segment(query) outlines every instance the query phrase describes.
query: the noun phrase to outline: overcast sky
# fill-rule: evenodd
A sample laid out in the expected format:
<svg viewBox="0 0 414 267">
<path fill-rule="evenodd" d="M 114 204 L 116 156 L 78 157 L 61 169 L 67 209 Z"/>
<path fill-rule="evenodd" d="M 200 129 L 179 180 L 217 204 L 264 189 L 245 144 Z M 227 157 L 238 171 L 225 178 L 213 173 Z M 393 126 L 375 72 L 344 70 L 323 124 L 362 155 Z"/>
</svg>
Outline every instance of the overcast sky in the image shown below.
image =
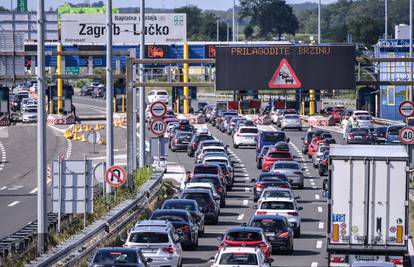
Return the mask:
<svg viewBox="0 0 414 267">
<path fill-rule="evenodd" d="M 156 8 L 170 8 L 179 7 L 183 6 L 187 4 L 195 5 L 202 9 L 226 10 L 232 7 L 233 0 L 146 0 L 146 6 Z M 86 2 L 83 0 L 45 0 L 45 6 L 47 11 L 51 6 L 55 8 L 67 2 L 75 3 L 79 3 Z M 130 7 L 134 5 L 130 4 L 136 2 L 135 6 L 138 7 L 141 0 L 113 0 L 113 7 Z M 289 3 L 318 2 L 318 0 L 285 0 Z M 28 0 L 30 10 L 35 10 L 37 1 L 35 0 Z M 0 3 L 8 8 L 10 5 L 10 0 L 0 0 Z M 326 4 L 331 3 L 337 0 L 322 0 L 322 4 Z M 13 0 L 14 4 L 18 1 Z M 95 2 L 94 0 L 90 0 L 90 2 Z M 238 1 L 236 0 L 236 4 Z M 106 2 L 105 0 L 102 1 Z"/>
</svg>

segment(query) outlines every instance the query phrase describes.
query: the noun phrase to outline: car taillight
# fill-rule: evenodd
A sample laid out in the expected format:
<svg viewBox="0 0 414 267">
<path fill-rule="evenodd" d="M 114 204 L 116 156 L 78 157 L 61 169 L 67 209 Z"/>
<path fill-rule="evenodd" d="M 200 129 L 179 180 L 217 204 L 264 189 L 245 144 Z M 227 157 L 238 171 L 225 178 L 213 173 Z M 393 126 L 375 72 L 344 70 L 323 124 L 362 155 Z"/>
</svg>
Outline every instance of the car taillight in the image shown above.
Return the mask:
<svg viewBox="0 0 414 267">
<path fill-rule="evenodd" d="M 322 162 L 324 165 L 328 165 L 328 160 L 322 160 Z"/>
<path fill-rule="evenodd" d="M 343 263 L 345 262 L 345 258 L 343 257 L 331 257 L 330 260 L 331 263 Z"/>
<path fill-rule="evenodd" d="M 289 232 L 281 232 L 283 233 L 279 233 L 278 236 L 280 238 L 288 238 L 289 236 Z"/>
<path fill-rule="evenodd" d="M 164 252 L 167 252 L 171 254 L 174 253 L 174 248 L 172 247 L 166 247 L 162 248 L 163 253 Z"/>
<path fill-rule="evenodd" d="M 255 214 L 260 215 L 265 215 L 268 213 L 265 211 L 259 211 Z"/>
<path fill-rule="evenodd" d="M 196 142 L 195 144 L 194 142 L 191 146 L 194 148 L 198 147 L 197 146 Z"/>
<path fill-rule="evenodd" d="M 221 192 L 224 190 L 220 187 L 216 187 L 216 191 Z"/>
<path fill-rule="evenodd" d="M 294 172 L 294 174 L 299 175 L 303 174 L 300 172 Z"/>
<path fill-rule="evenodd" d="M 349 138 L 354 138 L 354 135 L 353 134 L 349 134 L 348 137 Z"/>
<path fill-rule="evenodd" d="M 176 138 L 174 141 L 174 144 L 178 144 L 178 140 Z"/>
<path fill-rule="evenodd" d="M 368 138 L 368 136 L 369 135 L 365 134 L 361 137 L 366 138 Z"/>
<path fill-rule="evenodd" d="M 186 231 L 190 231 L 190 229 L 191 231 L 190 226 L 185 226 L 177 228 L 177 230 Z"/>
<path fill-rule="evenodd" d="M 400 265 L 404 264 L 404 263 L 403 259 L 399 258 L 395 258 L 397 259 L 390 259 L 389 262 L 393 263 L 397 265 L 397 264 Z"/>
<path fill-rule="evenodd" d="M 267 187 L 265 185 L 261 184 L 256 184 L 256 188 L 257 188 L 261 189 Z"/>
<path fill-rule="evenodd" d="M 296 212 L 287 212 L 288 215 L 294 216 L 298 216 L 298 213 Z"/>
<path fill-rule="evenodd" d="M 289 184 L 283 184 L 278 187 L 282 188 L 290 188 Z"/>
</svg>

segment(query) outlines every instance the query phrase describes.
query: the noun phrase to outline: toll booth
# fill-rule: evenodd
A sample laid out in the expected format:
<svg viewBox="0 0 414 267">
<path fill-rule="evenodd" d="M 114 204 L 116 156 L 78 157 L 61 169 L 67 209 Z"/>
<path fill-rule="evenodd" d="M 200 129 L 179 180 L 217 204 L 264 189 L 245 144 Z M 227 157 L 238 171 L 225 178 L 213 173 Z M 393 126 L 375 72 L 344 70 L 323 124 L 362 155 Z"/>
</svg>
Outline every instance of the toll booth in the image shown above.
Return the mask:
<svg viewBox="0 0 414 267">
<path fill-rule="evenodd" d="M 49 114 L 56 114 L 60 112 L 61 112 L 66 115 L 72 113 L 73 111 L 72 101 L 72 97 L 74 93 L 74 90 L 72 86 L 65 84 L 63 86 L 63 92 L 62 97 L 63 105 L 63 109 L 62 111 L 58 111 L 58 102 L 57 89 L 57 85 L 55 84 L 49 84 L 47 87 L 46 93 L 49 104 Z"/>
<path fill-rule="evenodd" d="M 182 113 L 184 109 L 183 105 L 184 101 L 183 87 L 172 87 L 172 91 L 173 109 L 179 113 Z M 192 100 L 196 100 L 197 98 L 197 87 L 189 87 L 190 106 L 190 110 L 192 110 L 191 105 Z"/>
</svg>

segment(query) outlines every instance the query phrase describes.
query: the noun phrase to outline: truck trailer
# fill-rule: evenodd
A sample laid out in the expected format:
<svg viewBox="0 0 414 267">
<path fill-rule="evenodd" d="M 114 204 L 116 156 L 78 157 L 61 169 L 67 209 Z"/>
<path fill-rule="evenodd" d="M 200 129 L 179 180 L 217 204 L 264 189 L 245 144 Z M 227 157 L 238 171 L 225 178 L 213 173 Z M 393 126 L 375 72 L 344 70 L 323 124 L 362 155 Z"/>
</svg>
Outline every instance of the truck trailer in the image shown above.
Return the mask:
<svg viewBox="0 0 414 267">
<path fill-rule="evenodd" d="M 327 192 L 328 204 L 327 251 L 330 266 L 351 266 L 354 262 L 365 261 L 378 261 L 391 262 L 399 266 L 404 266 L 404 256 L 408 251 L 408 185 L 409 179 L 408 174 L 409 158 L 404 146 L 356 145 L 331 145 L 329 159 Z"/>
</svg>

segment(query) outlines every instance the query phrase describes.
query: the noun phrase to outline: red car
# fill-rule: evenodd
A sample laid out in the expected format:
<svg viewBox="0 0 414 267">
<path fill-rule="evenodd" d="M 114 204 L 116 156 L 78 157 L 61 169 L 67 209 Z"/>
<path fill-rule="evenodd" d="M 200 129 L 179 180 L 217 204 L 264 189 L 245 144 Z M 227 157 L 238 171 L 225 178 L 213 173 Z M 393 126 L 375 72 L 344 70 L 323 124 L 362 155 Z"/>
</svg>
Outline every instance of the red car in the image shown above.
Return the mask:
<svg viewBox="0 0 414 267">
<path fill-rule="evenodd" d="M 262 170 L 265 171 L 269 171 L 275 162 L 280 160 L 285 161 L 293 160 L 293 159 L 289 151 L 283 151 L 275 149 L 270 149 L 272 150 L 269 150 L 264 158 L 263 157 L 262 164 Z"/>
<path fill-rule="evenodd" d="M 247 227 L 241 226 L 243 227 L 232 227 L 227 230 L 223 237 L 218 238 L 221 242 L 218 247 L 219 252 L 223 247 L 256 247 L 260 248 L 266 259 L 270 258 L 272 250 L 272 246 L 267 240 L 262 229 L 257 227 Z"/>
<path fill-rule="evenodd" d="M 341 118 L 345 110 L 345 108 L 343 107 L 335 107 L 332 112 L 332 116 L 333 116 L 336 123 L 340 122 L 341 120 Z"/>
<path fill-rule="evenodd" d="M 308 147 L 308 157 L 311 158 L 312 158 L 313 154 L 317 151 L 317 146 L 318 148 L 319 143 L 323 143 L 323 140 L 319 138 L 321 137 L 319 136 L 314 136 L 310 143 Z"/>
</svg>

